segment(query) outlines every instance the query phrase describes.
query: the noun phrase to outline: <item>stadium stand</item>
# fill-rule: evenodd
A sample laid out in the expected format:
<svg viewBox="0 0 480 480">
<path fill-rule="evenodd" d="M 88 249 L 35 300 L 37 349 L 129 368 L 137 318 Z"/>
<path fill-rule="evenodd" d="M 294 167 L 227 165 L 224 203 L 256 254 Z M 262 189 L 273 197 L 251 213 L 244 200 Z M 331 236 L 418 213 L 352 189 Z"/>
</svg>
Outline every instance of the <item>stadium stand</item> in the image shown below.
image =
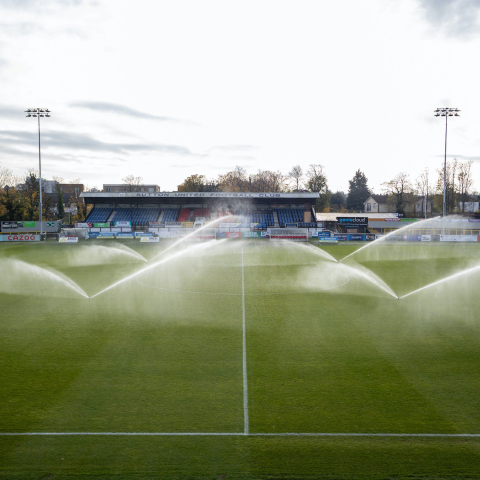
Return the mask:
<svg viewBox="0 0 480 480">
<path fill-rule="evenodd" d="M 85 221 L 91 223 L 105 223 L 108 219 L 113 210 L 112 208 L 100 208 L 96 207 L 91 210 L 89 214 L 86 218 Z"/>
<path fill-rule="evenodd" d="M 119 208 L 112 219 L 112 221 L 116 222 L 123 221 L 131 221 L 133 226 L 140 225 L 146 225 L 150 222 L 153 222 L 157 220 L 160 214 L 161 210 L 160 208 Z"/>
<path fill-rule="evenodd" d="M 305 225 L 311 223 L 313 227 L 315 226 L 314 222 L 304 222 L 304 209 L 276 209 L 280 225 L 284 226 L 285 224 L 290 223 L 301 223 Z"/>
<path fill-rule="evenodd" d="M 164 215 L 162 221 L 165 222 L 176 222 L 178 218 L 179 214 L 179 209 L 164 209 Z"/>
<path fill-rule="evenodd" d="M 235 214 L 234 213 L 232 210 L 217 210 L 216 215 L 216 219 L 227 216 L 231 216 Z"/>
<path fill-rule="evenodd" d="M 274 220 L 272 211 L 264 212 L 266 211 L 238 211 L 237 214 L 243 218 L 241 223 L 247 223 L 252 224 L 250 223 L 264 224 L 267 226 L 274 226 Z M 261 227 L 256 227 L 259 228 Z"/>
<path fill-rule="evenodd" d="M 195 221 L 197 217 L 202 217 L 209 218 L 211 214 L 211 213 L 210 209 L 198 208 L 197 208 L 193 210 L 193 221 Z"/>
<path fill-rule="evenodd" d="M 180 211 L 178 218 L 178 222 L 186 222 L 189 220 L 190 214 L 190 209 L 188 208 L 182 208 Z"/>
</svg>

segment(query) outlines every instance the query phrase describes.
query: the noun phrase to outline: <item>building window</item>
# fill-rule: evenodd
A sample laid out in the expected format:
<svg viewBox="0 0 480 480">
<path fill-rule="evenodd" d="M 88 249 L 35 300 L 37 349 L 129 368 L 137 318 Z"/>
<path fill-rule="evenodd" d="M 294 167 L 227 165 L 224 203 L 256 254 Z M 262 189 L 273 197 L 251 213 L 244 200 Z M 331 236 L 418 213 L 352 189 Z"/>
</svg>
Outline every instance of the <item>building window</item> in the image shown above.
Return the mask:
<svg viewBox="0 0 480 480">
<path fill-rule="evenodd" d="M 154 192 L 154 188 L 152 187 L 150 187 L 149 190 L 150 193 L 153 193 Z"/>
<path fill-rule="evenodd" d="M 123 192 L 126 192 L 127 190 L 127 188 L 123 188 Z"/>
<path fill-rule="evenodd" d="M 371 212 L 371 204 L 367 204 L 366 206 L 366 210 L 367 212 Z"/>
<path fill-rule="evenodd" d="M 137 187 L 134 187 L 134 192 L 137 192 Z"/>
<path fill-rule="evenodd" d="M 144 192 L 144 188 L 141 188 L 141 191 Z"/>
<path fill-rule="evenodd" d="M 105 191 L 106 189 L 106 192 L 110 192 L 111 191 L 110 187 L 106 187 Z"/>
<path fill-rule="evenodd" d="M 115 192 L 119 192 L 119 189 L 117 188 L 115 188 Z"/>
</svg>

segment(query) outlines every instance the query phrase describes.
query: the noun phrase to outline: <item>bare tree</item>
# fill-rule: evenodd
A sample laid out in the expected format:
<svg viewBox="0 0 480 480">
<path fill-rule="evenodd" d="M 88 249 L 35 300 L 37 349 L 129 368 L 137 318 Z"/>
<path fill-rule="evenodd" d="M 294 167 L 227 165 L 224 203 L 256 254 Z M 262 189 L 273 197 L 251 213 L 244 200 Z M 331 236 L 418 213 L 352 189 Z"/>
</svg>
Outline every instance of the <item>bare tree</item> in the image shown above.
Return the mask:
<svg viewBox="0 0 480 480">
<path fill-rule="evenodd" d="M 429 196 L 431 191 L 432 187 L 430 180 L 429 173 L 429 169 L 425 168 L 417 179 L 416 182 L 416 186 L 418 194 L 424 197 L 424 211 L 425 219 L 427 216 Z"/>
<path fill-rule="evenodd" d="M 460 197 L 460 201 L 462 204 L 462 212 L 465 212 L 465 204 L 468 200 L 469 196 L 469 191 L 473 185 L 473 182 L 471 168 L 473 164 L 473 161 L 468 161 L 459 163 L 458 184 L 458 190 Z"/>
<path fill-rule="evenodd" d="M 325 193 L 327 189 L 327 179 L 325 174 L 323 170 L 323 166 L 319 164 L 310 164 L 306 174 L 307 178 L 306 187 L 312 192 Z"/>
<path fill-rule="evenodd" d="M 298 191 L 304 175 L 302 167 L 299 165 L 295 165 L 289 173 L 288 175 L 293 181 L 295 185 L 295 191 Z"/>
<path fill-rule="evenodd" d="M 0 167 L 0 188 L 2 188 L 8 185 L 9 186 L 13 186 L 15 176 L 14 175 L 12 170 L 6 167 Z"/>
<path fill-rule="evenodd" d="M 141 177 L 136 177 L 132 174 L 130 174 L 123 178 L 122 180 L 125 185 L 132 186 L 138 186 L 142 184 L 143 178 Z"/>
<path fill-rule="evenodd" d="M 393 204 L 397 213 L 401 214 L 405 214 L 405 208 L 407 204 L 413 200 L 413 187 L 407 173 L 401 172 L 388 182 L 383 183 L 384 188 L 383 189 L 388 195 L 387 203 Z"/>
<path fill-rule="evenodd" d="M 445 200 L 447 213 L 453 212 L 456 206 L 456 202 L 458 191 L 458 185 L 456 184 L 457 176 L 457 171 L 459 163 L 456 158 L 452 161 L 448 161 L 446 165 L 445 188 Z M 442 161 L 442 166 L 437 169 L 438 176 L 437 181 L 436 188 L 438 195 L 438 206 L 442 211 L 443 207 L 444 177 L 444 166 Z"/>
</svg>

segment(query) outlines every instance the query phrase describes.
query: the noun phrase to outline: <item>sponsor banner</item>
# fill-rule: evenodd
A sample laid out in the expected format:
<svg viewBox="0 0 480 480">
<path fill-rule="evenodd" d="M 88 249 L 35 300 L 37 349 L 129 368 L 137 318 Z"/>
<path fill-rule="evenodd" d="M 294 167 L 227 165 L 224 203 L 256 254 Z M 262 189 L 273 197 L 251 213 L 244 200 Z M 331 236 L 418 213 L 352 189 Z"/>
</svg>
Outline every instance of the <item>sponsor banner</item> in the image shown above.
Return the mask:
<svg viewBox="0 0 480 480">
<path fill-rule="evenodd" d="M 14 221 L 14 222 L 9 221 L 7 222 L 1 222 L 2 228 L 9 229 L 19 228 L 23 228 L 23 222 L 18 222 Z"/>
<path fill-rule="evenodd" d="M 30 241 L 28 242 L 36 241 L 40 241 L 40 235 L 20 234 L 10 234 L 8 235 L 0 235 L 0 241 L 14 242 L 19 241 Z"/>
<path fill-rule="evenodd" d="M 242 237 L 245 238 L 260 238 L 262 232 L 242 232 Z"/>
<path fill-rule="evenodd" d="M 331 232 L 329 231 L 319 231 L 317 232 L 313 232 L 312 237 L 324 238 L 328 238 L 331 237 Z"/>
<path fill-rule="evenodd" d="M 114 239 L 115 237 L 115 232 L 98 232 L 98 234 L 97 238 L 103 238 Z"/>
<path fill-rule="evenodd" d="M 360 241 L 365 240 L 365 235 L 363 234 L 348 234 L 347 236 L 349 241 Z"/>
<path fill-rule="evenodd" d="M 116 238 L 124 239 L 125 238 L 134 238 L 135 236 L 134 232 L 117 232 L 116 234 Z"/>
<path fill-rule="evenodd" d="M 270 234 L 266 231 L 261 231 L 263 232 L 259 232 L 261 233 L 261 237 L 266 237 Z"/>
<path fill-rule="evenodd" d="M 422 239 L 422 235 L 403 235 L 402 238 L 402 240 L 407 241 L 421 241 Z"/>
<path fill-rule="evenodd" d="M 143 243 L 158 243 L 159 241 L 159 237 L 142 236 L 140 239 L 140 242 Z"/>
<path fill-rule="evenodd" d="M 338 238 L 332 237 L 321 237 L 318 239 L 319 243 L 338 243 Z"/>
<path fill-rule="evenodd" d="M 242 235 L 241 232 L 226 232 L 226 238 L 241 238 Z M 249 233 L 251 233 L 250 231 Z"/>
<path fill-rule="evenodd" d="M 374 241 L 375 239 L 375 235 L 373 234 L 366 234 L 365 236 L 365 240 L 368 241 Z"/>
<path fill-rule="evenodd" d="M 23 227 L 26 228 L 35 228 L 35 221 L 27 221 L 23 222 Z M 49 227 L 55 227 L 55 222 L 46 222 L 46 226 Z"/>
<path fill-rule="evenodd" d="M 219 223 L 217 226 L 221 228 L 236 228 L 241 227 L 242 224 L 238 223 Z M 250 225 L 246 225 L 249 227 L 250 227 Z"/>
<path fill-rule="evenodd" d="M 135 232 L 135 237 L 153 237 L 154 233 L 152 232 Z"/>
<path fill-rule="evenodd" d="M 165 225 L 164 223 L 156 222 L 148 222 L 149 226 L 152 227 L 164 227 Z"/>
<path fill-rule="evenodd" d="M 89 232 L 88 234 L 88 238 L 97 238 L 100 232 Z"/>
<path fill-rule="evenodd" d="M 440 235 L 440 241 L 459 242 L 477 242 L 478 240 L 478 236 L 476 235 Z"/>
<path fill-rule="evenodd" d="M 89 228 L 93 226 L 93 224 L 91 223 L 75 223 L 75 228 Z"/>
<path fill-rule="evenodd" d="M 129 221 L 117 221 L 119 222 L 114 222 L 114 226 L 117 227 L 129 227 L 131 226 L 131 222 Z"/>
<path fill-rule="evenodd" d="M 182 228 L 193 228 L 194 224 L 194 222 L 182 222 L 182 225 L 181 223 Z"/>
<path fill-rule="evenodd" d="M 347 241 L 348 239 L 348 235 L 346 234 L 335 234 L 335 237 L 333 238 L 337 238 L 338 241 Z"/>
<path fill-rule="evenodd" d="M 402 220 L 399 218 L 386 218 L 382 220 L 387 221 L 391 221 L 398 222 Z"/>
<path fill-rule="evenodd" d="M 63 237 L 59 237 L 59 243 L 78 243 L 78 237 L 74 236 L 67 236 Z"/>
<path fill-rule="evenodd" d="M 480 219 L 468 219 L 468 222 L 480 222 Z"/>
<path fill-rule="evenodd" d="M 421 235 L 421 239 L 422 243 L 424 241 L 431 241 L 431 235 Z"/>
<path fill-rule="evenodd" d="M 217 232 L 217 239 L 222 238 L 226 238 L 226 233 L 224 232 Z"/>
<path fill-rule="evenodd" d="M 368 222 L 368 218 L 366 217 L 336 217 L 337 219 L 337 223 L 348 226 L 366 226 Z"/>
<path fill-rule="evenodd" d="M 158 233 L 159 238 L 176 238 L 177 236 L 177 235 L 176 231 L 160 230 Z M 146 238 L 148 237 L 144 237 L 142 238 Z"/>
<path fill-rule="evenodd" d="M 182 226 L 182 222 L 165 222 L 165 226 L 180 226 L 180 227 Z"/>
<path fill-rule="evenodd" d="M 94 226 L 96 228 L 103 228 L 108 227 L 111 225 L 108 223 L 94 223 L 93 227 Z"/>
</svg>

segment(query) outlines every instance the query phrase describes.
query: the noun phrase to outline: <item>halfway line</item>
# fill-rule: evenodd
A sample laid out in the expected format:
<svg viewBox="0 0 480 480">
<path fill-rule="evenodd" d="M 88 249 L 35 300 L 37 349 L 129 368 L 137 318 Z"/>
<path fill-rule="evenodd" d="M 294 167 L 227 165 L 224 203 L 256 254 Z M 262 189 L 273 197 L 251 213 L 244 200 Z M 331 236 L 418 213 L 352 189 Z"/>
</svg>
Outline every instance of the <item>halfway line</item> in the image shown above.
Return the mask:
<svg viewBox="0 0 480 480">
<path fill-rule="evenodd" d="M 245 309 L 245 296 L 244 273 L 244 250 L 242 244 L 242 300 L 243 320 L 242 324 L 243 334 L 243 391 L 244 413 L 244 434 L 247 435 L 249 434 L 249 424 L 248 401 L 248 393 L 247 370 L 246 345 L 246 332 Z"/>
<path fill-rule="evenodd" d="M 247 433 L 247 434 L 239 432 L 234 433 L 210 432 L 8 432 L 0 433 L 0 436 L 246 436 L 244 435 L 253 436 L 288 437 L 410 437 L 465 438 L 480 438 L 480 434 L 454 434 L 424 433 Z"/>
</svg>

